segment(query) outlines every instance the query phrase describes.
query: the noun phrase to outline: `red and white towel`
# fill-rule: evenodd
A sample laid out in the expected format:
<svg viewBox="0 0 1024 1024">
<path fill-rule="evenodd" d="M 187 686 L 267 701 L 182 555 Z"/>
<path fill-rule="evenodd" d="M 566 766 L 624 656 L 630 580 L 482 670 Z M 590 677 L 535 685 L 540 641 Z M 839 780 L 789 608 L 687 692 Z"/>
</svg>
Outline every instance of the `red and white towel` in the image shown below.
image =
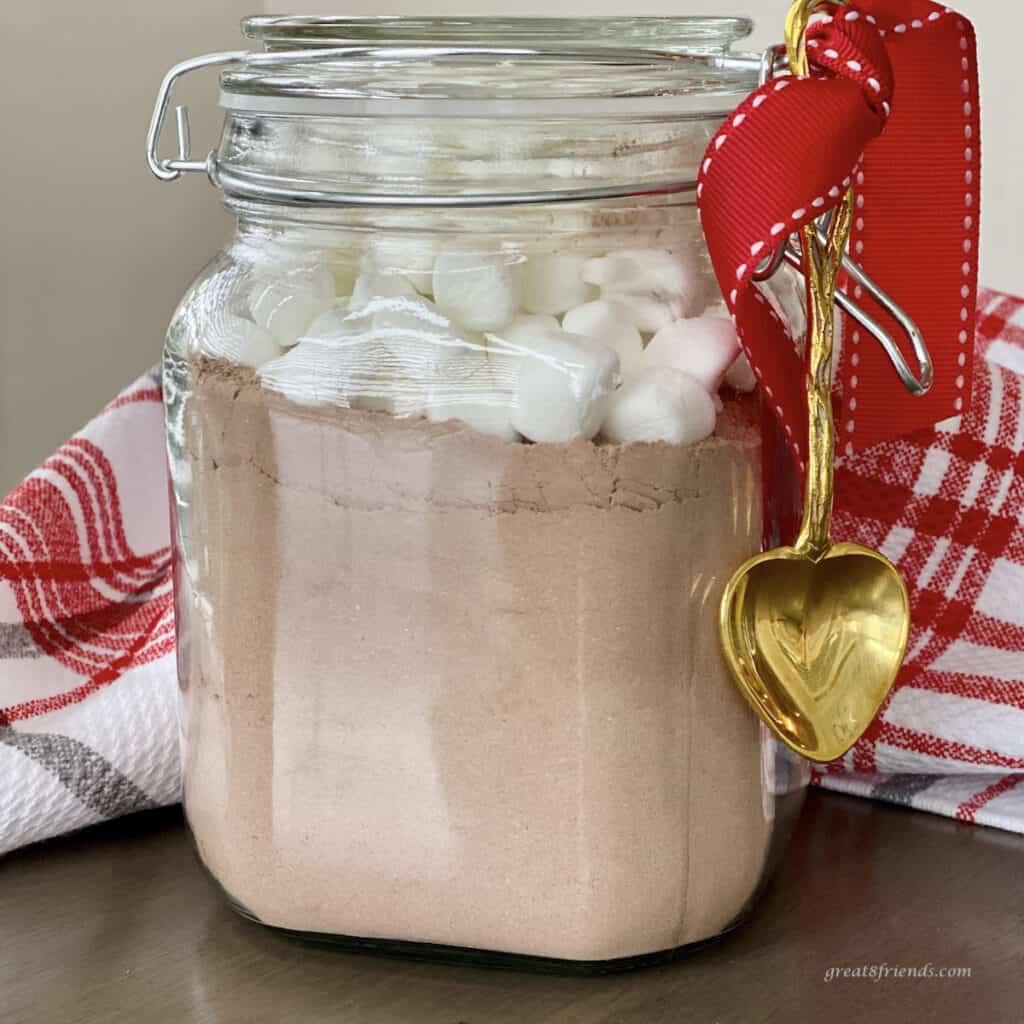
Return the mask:
<svg viewBox="0 0 1024 1024">
<path fill-rule="evenodd" d="M 843 760 L 815 774 L 821 785 L 1024 833 L 1024 300 L 982 289 L 978 305 L 974 393 L 968 413 L 931 429 L 881 445 L 837 463 L 834 535 L 879 549 L 897 564 L 911 592 L 912 624 L 908 654 L 897 684 L 869 732 Z"/>
<path fill-rule="evenodd" d="M 125 392 L 29 477 L 0 507 L 0 852 L 131 811 L 178 801 L 180 786 L 166 470 L 160 391 L 156 380 L 146 376 Z"/>
<path fill-rule="evenodd" d="M 128 812 L 179 800 L 180 784 L 167 496 L 159 385 L 146 376 L 125 392 L 14 491 L 0 508 L 0 852 Z M 1024 301 L 984 291 L 979 300 L 974 400 L 964 417 L 838 462 L 835 535 L 879 548 L 897 563 L 910 588 L 914 621 L 906 665 L 875 725 L 843 761 L 815 773 L 817 784 L 1024 833 Z"/>
</svg>

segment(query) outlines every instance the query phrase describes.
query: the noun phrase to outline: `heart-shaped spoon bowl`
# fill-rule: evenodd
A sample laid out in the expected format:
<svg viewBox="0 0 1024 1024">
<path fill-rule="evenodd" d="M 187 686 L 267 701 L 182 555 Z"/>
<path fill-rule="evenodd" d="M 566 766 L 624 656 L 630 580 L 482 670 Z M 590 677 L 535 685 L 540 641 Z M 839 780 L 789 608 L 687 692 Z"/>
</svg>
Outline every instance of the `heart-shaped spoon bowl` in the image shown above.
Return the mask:
<svg viewBox="0 0 1024 1024">
<path fill-rule="evenodd" d="M 895 567 L 883 555 L 855 543 L 838 543 L 816 560 L 787 546 L 750 558 L 731 578 L 722 600 L 720 625 L 723 651 L 742 694 L 779 737 L 798 753 L 819 763 L 841 757 L 870 724 L 888 693 L 905 655 L 909 629 L 909 602 L 906 587 Z"/>
</svg>

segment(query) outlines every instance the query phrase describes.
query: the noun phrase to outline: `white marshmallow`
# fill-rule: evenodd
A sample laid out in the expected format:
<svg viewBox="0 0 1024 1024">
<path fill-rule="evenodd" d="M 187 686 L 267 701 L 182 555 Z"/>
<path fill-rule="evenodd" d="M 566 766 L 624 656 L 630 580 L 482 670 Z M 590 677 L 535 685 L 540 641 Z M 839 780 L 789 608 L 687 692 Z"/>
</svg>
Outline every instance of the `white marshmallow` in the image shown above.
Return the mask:
<svg viewBox="0 0 1024 1024">
<path fill-rule="evenodd" d="M 640 368 L 644 349 L 640 333 L 631 323 L 627 311 L 611 300 L 600 299 L 576 307 L 565 313 L 562 324 L 564 330 L 591 338 L 616 352 L 619 357 L 622 375 L 628 376 Z"/>
<path fill-rule="evenodd" d="M 374 263 L 387 275 L 397 274 L 408 280 L 419 293 L 428 296 L 433 295 L 433 268 L 439 247 L 435 235 L 410 235 L 381 234 L 374 237 L 371 246 Z"/>
<path fill-rule="evenodd" d="M 569 254 L 541 254 L 528 257 L 523 269 L 523 306 L 529 314 L 561 314 L 574 307 L 589 301 L 597 296 L 597 288 L 582 279 L 583 266 L 587 261 L 586 256 Z"/>
<path fill-rule="evenodd" d="M 662 441 L 674 444 L 693 444 L 709 436 L 715 428 L 716 410 L 711 397 L 700 382 L 679 370 L 661 366 L 646 368 L 623 385 L 612 397 L 602 428 L 602 435 L 617 443 Z"/>
<path fill-rule="evenodd" d="M 243 318 L 229 314 L 224 314 L 218 318 L 202 341 L 202 350 L 207 354 L 256 368 L 279 357 L 284 351 L 269 331 Z"/>
<path fill-rule="evenodd" d="M 300 335 L 313 319 L 325 310 L 327 303 L 304 292 L 282 285 L 268 285 L 252 303 L 252 313 L 256 323 L 265 328 L 282 345 L 294 345 Z"/>
<path fill-rule="evenodd" d="M 754 391 L 757 385 L 757 380 L 748 358 L 745 353 L 741 352 L 734 361 L 727 371 L 723 379 L 725 385 L 739 392 L 746 393 Z"/>
<path fill-rule="evenodd" d="M 486 342 L 460 330 L 429 301 L 419 296 L 398 295 L 393 297 L 376 296 L 359 309 L 349 310 L 339 307 L 319 317 L 304 335 L 303 341 L 317 342 L 343 350 L 359 345 L 372 365 L 361 363 L 351 366 L 346 354 L 338 365 L 347 367 L 360 377 L 353 383 L 358 401 L 351 403 L 356 407 L 366 407 L 365 400 L 372 395 L 384 400 L 382 407 L 403 415 L 422 412 L 431 388 L 452 378 L 452 365 L 468 354 L 484 352 Z"/>
<path fill-rule="evenodd" d="M 494 340 L 498 347 L 502 347 L 501 343 L 506 342 L 512 345 L 528 345 L 531 338 L 550 330 L 559 330 L 561 326 L 557 318 L 551 315 L 538 314 L 532 315 L 522 314 L 515 317 L 511 323 L 496 334 Z"/>
<path fill-rule="evenodd" d="M 382 298 L 419 297 L 416 289 L 408 279 L 398 273 L 383 273 L 373 267 L 363 270 L 354 282 L 350 305 L 357 312 L 375 299 Z"/>
<path fill-rule="evenodd" d="M 521 437 L 511 423 L 518 371 L 517 361 L 507 356 L 486 351 L 466 353 L 448 364 L 448 372 L 444 380 L 437 381 L 429 392 L 426 405 L 427 417 L 433 421 L 459 420 L 478 431 L 496 436 L 507 441 L 515 441 Z"/>
<path fill-rule="evenodd" d="M 312 339 L 302 340 L 281 357 L 260 368 L 259 377 L 266 386 L 285 395 L 297 403 L 310 406 L 329 405 L 394 412 L 397 404 L 389 389 L 391 381 L 380 371 L 387 351 L 371 340 L 356 337 L 332 342 Z"/>
<path fill-rule="evenodd" d="M 325 267 L 290 266 L 283 265 L 275 268 L 272 280 L 267 277 L 268 271 L 261 271 L 251 295 L 250 307 L 253 318 L 258 325 L 266 328 L 280 344 L 286 346 L 294 344 L 301 333 L 313 319 L 330 306 L 335 301 L 335 286 L 333 274 Z"/>
<path fill-rule="evenodd" d="M 326 302 L 332 302 L 336 296 L 336 286 L 334 272 L 328 266 L 318 266 L 310 269 L 304 269 L 300 276 L 302 280 L 308 282 L 310 288 L 314 295 Z"/>
<path fill-rule="evenodd" d="M 256 270 L 255 275 L 260 285 L 273 284 L 285 285 L 310 293 L 314 296 L 325 301 L 331 301 L 336 295 L 332 269 L 325 264 L 318 263 L 313 264 L 298 262 L 300 258 L 295 249 L 286 249 L 282 247 L 275 257 L 260 263 Z"/>
<path fill-rule="evenodd" d="M 439 309 L 469 329 L 481 331 L 497 331 L 511 323 L 521 302 L 521 269 L 513 255 L 504 253 L 498 248 L 475 251 L 452 247 L 440 252 L 435 260 L 433 275 L 433 293 Z"/>
<path fill-rule="evenodd" d="M 612 252 L 606 256 L 585 261 L 582 277 L 585 281 L 600 286 L 602 298 L 614 300 L 624 308 L 634 326 L 644 333 L 654 333 L 673 320 L 692 315 L 698 310 L 701 300 L 701 281 L 696 268 L 679 254 L 660 249 L 634 249 Z"/>
<path fill-rule="evenodd" d="M 698 380 L 710 394 L 717 391 L 723 377 L 740 352 L 736 331 L 730 320 L 714 317 L 703 316 L 674 322 L 660 330 L 649 343 L 644 352 L 643 362 L 646 367 L 664 366 L 681 370 Z"/>
<path fill-rule="evenodd" d="M 335 295 L 342 298 L 347 298 L 351 296 L 360 273 L 359 265 L 354 259 L 348 260 L 342 258 L 329 264 L 333 276 Z"/>
<path fill-rule="evenodd" d="M 578 437 L 592 438 L 599 430 L 612 392 L 620 379 L 618 357 L 613 351 L 586 338 L 560 330 L 547 329 L 536 332 L 533 337 L 519 344 L 521 354 L 516 401 L 511 423 L 524 436 L 536 442 L 568 442 Z"/>
</svg>

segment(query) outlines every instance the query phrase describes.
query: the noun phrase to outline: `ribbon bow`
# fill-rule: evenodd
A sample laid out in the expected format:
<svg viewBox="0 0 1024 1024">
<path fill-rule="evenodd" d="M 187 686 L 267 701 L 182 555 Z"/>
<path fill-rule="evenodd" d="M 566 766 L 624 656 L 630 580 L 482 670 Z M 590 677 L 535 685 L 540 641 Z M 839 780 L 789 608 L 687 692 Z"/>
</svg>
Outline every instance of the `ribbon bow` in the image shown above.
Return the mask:
<svg viewBox="0 0 1024 1024">
<path fill-rule="evenodd" d="M 768 80 L 728 117 L 707 148 L 698 181 L 699 211 L 716 275 L 760 385 L 802 470 L 806 454 L 807 428 L 803 360 L 782 322 L 753 281 L 756 268 L 792 234 L 838 203 L 852 183 L 857 202 L 850 252 L 918 324 L 930 349 L 936 381 L 926 396 L 912 398 L 904 391 L 882 348 L 852 322 L 841 347 L 835 400 L 838 447 L 847 454 L 960 413 L 968 399 L 977 283 L 978 197 L 980 162 L 976 45 L 972 25 L 958 13 L 925 0 L 856 0 L 850 4 L 822 3 L 826 16 L 810 25 L 804 38 L 811 74 Z M 871 308 L 870 313 L 898 338 L 899 330 L 883 310 Z M 862 289 L 855 286 L 850 297 L 863 305 Z"/>
</svg>

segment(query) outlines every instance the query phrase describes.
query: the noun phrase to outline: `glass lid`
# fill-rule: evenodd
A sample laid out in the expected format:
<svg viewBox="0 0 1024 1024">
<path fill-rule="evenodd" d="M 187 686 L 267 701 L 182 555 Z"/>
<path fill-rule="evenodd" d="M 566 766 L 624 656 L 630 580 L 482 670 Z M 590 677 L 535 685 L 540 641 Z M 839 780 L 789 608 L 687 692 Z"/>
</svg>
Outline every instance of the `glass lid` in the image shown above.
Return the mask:
<svg viewBox="0 0 1024 1024">
<path fill-rule="evenodd" d="M 233 198 L 299 206 L 489 206 L 667 195 L 693 191 L 701 155 L 719 123 L 759 82 L 767 55 L 733 52 L 730 47 L 753 30 L 746 18 L 483 18 L 421 17 L 335 18 L 255 16 L 242 21 L 243 32 L 260 46 L 191 58 L 170 69 L 160 88 L 147 136 L 147 160 L 162 181 L 200 170 Z M 209 68 L 220 68 L 220 102 L 227 112 L 220 147 L 201 160 L 192 157 L 187 108 L 176 107 L 178 154 L 162 158 L 160 140 L 176 83 L 187 74 Z"/>
<path fill-rule="evenodd" d="M 749 34 L 753 26 L 747 18 L 719 18 L 323 18 L 256 16 L 243 20 L 243 33 L 263 44 L 275 62 L 248 61 L 227 69 L 222 76 L 222 102 L 226 107 L 271 112 L 313 112 L 311 107 L 266 102 L 266 98 L 342 101 L 320 109 L 324 113 L 472 116 L 477 102 L 494 116 L 657 114 L 722 116 L 757 84 L 757 61 L 747 54 L 731 54 L 730 45 Z"/>
</svg>

